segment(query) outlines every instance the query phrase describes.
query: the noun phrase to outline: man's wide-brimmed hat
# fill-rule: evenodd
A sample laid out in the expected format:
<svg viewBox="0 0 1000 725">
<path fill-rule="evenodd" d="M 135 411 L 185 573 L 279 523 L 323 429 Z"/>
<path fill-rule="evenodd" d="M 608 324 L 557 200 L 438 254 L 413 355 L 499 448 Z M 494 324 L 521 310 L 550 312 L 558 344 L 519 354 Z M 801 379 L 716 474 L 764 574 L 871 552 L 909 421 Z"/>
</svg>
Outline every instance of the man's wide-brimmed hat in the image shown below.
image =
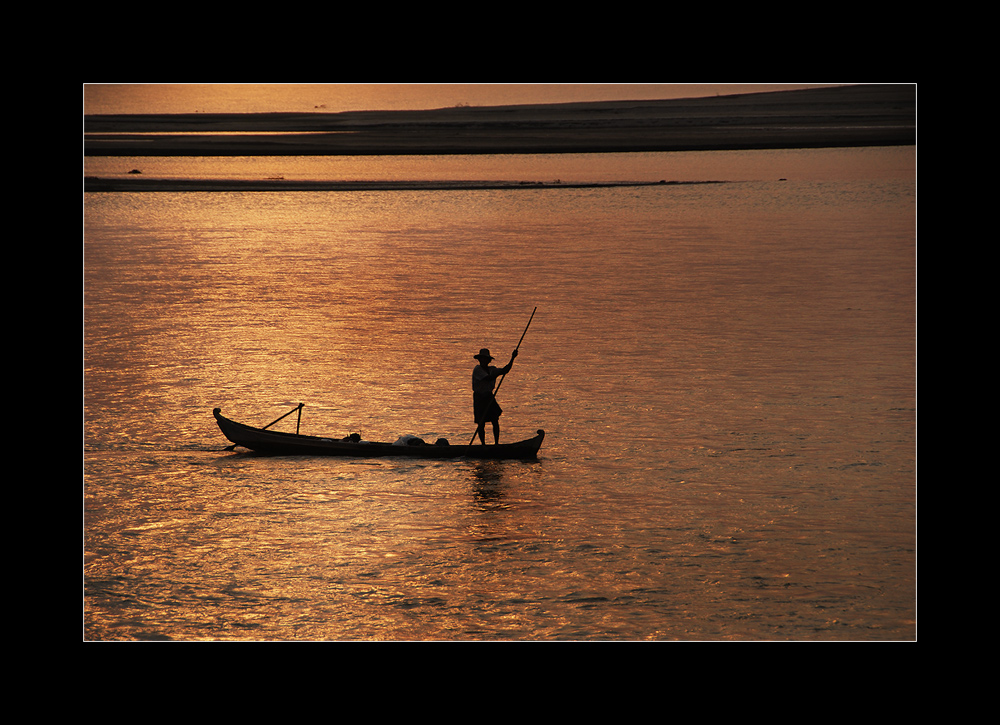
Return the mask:
<svg viewBox="0 0 1000 725">
<path fill-rule="evenodd" d="M 491 355 L 489 349 L 483 347 L 478 354 L 473 356 L 474 358 L 484 362 L 490 361 L 494 359 Z"/>
</svg>

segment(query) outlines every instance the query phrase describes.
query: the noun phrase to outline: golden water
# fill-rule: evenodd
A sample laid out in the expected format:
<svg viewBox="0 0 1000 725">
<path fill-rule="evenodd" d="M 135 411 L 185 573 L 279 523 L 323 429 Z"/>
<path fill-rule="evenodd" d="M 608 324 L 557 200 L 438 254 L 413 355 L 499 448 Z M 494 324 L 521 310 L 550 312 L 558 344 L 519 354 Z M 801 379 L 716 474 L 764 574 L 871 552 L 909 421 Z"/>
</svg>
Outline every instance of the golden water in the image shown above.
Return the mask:
<svg viewBox="0 0 1000 725">
<path fill-rule="evenodd" d="M 85 637 L 95 639 L 910 639 L 915 638 L 915 191 L 913 148 L 669 156 L 665 154 L 620 159 L 613 174 L 637 178 L 734 178 L 730 184 L 585 190 L 337 193 L 217 193 L 87 194 L 85 201 Z M 228 452 L 210 410 L 262 426 L 303 401 L 303 432 L 393 440 L 404 433 L 466 442 L 473 430 L 469 381 L 474 353 L 486 345 L 505 363 L 535 305 L 539 309 L 501 392 L 504 441 L 548 432 L 538 463 L 415 462 L 260 457 Z M 608 159 L 539 162 L 491 158 L 479 179 L 534 170 L 533 178 L 599 176 Z M 463 159 L 420 159 L 417 168 L 389 159 L 380 174 L 423 179 Z M 335 173 L 375 174 L 360 162 Z M 313 175 L 326 161 L 302 160 Z M 471 178 L 465 168 L 439 173 Z"/>
</svg>

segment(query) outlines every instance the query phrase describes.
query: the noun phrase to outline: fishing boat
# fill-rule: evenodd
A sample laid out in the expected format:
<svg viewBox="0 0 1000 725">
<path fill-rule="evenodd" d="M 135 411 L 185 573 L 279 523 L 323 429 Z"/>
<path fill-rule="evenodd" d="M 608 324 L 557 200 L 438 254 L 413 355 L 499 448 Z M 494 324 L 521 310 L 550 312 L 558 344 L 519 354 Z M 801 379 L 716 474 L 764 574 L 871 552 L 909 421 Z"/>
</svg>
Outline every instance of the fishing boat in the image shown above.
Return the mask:
<svg viewBox="0 0 1000 725">
<path fill-rule="evenodd" d="M 534 437 L 518 442 L 493 445 L 451 445 L 441 440 L 435 443 L 426 443 L 419 439 L 403 437 L 395 443 L 362 441 L 357 437 L 337 438 L 314 436 L 268 430 L 268 426 L 257 428 L 234 421 L 222 415 L 220 408 L 214 408 L 213 413 L 224 436 L 234 444 L 226 450 L 241 446 L 260 454 L 272 455 L 336 456 L 357 457 L 404 457 L 437 459 L 456 458 L 497 459 L 535 459 L 544 437 L 544 431 L 539 429 Z"/>
</svg>

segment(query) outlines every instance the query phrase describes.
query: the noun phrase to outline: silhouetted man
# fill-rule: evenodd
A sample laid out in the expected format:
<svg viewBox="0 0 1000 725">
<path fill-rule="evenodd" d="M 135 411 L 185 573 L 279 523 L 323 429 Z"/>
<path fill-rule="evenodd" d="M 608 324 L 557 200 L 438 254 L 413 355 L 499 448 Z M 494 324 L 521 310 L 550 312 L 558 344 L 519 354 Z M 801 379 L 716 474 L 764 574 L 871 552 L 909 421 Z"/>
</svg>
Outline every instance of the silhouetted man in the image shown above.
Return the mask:
<svg viewBox="0 0 1000 725">
<path fill-rule="evenodd" d="M 477 425 L 476 435 L 485 446 L 485 424 L 488 420 L 492 424 L 495 444 L 499 443 L 500 432 L 499 419 L 502 411 L 494 395 L 494 389 L 497 379 L 509 372 L 518 353 L 514 349 L 510 362 L 502 369 L 488 364 L 494 359 L 487 348 L 482 348 L 479 354 L 472 356 L 479 361 L 479 365 L 474 368 L 472 375 L 472 381 L 474 404 L 474 414 Z"/>
</svg>

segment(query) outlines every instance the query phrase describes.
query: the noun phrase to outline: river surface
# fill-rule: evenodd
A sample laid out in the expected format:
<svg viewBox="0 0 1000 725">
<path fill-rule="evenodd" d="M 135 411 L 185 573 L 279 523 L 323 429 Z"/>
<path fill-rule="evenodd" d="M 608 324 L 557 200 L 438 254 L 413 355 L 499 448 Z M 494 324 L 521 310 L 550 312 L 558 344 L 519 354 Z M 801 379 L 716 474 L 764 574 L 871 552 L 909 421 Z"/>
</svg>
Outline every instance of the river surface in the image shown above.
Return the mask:
<svg viewBox="0 0 1000 725">
<path fill-rule="evenodd" d="M 724 181 L 728 183 L 608 188 L 349 192 L 85 193 L 84 198 L 83 638 L 89 640 L 615 640 L 915 640 L 916 630 L 916 149 L 904 148 L 546 156 L 295 159 L 86 159 L 85 174 L 191 178 L 522 179 L 529 181 Z M 303 402 L 301 432 L 392 441 L 403 434 L 467 443 L 474 430 L 470 381 L 476 351 L 485 346 L 505 365 L 537 306 L 513 369 L 500 388 L 503 442 L 547 431 L 537 462 L 426 461 L 261 457 L 227 447 L 211 411 L 262 427 Z M 275 427 L 295 431 L 294 414 Z"/>
</svg>

